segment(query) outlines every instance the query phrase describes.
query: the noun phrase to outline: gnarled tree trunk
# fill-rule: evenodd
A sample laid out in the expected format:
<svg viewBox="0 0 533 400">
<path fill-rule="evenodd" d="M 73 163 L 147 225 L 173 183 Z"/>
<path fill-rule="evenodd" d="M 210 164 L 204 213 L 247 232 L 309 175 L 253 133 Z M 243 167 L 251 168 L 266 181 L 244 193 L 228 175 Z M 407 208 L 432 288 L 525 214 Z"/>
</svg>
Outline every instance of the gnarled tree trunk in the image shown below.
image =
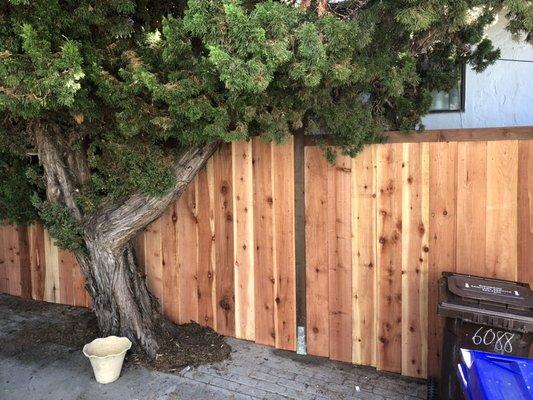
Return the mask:
<svg viewBox="0 0 533 400">
<path fill-rule="evenodd" d="M 36 123 L 32 128 L 40 161 L 44 168 L 48 200 L 68 208 L 75 221 L 82 227 L 84 250 L 77 253 L 76 257 L 86 278 L 86 286 L 93 300 L 96 317 L 102 335 L 121 335 L 127 337 L 142 348 L 150 357 L 155 357 L 159 346 L 158 341 L 168 323 L 161 316 L 157 302 L 150 294 L 143 279 L 138 270 L 133 247 L 131 241 L 140 231 L 163 214 L 169 205 L 176 201 L 217 147 L 217 143 L 191 147 L 183 149 L 177 158 L 173 170 L 175 184 L 165 195 L 158 197 L 151 197 L 139 192 L 117 202 L 104 205 L 94 213 L 86 215 L 78 208 L 76 197 L 81 183 L 79 177 L 88 176 L 88 171 L 80 170 L 87 164 L 83 162 L 70 163 L 72 156 L 62 144 L 61 135 L 50 127 Z"/>
<path fill-rule="evenodd" d="M 155 357 L 158 347 L 158 338 L 163 332 L 163 321 L 160 315 L 157 301 L 153 299 L 146 287 L 145 281 L 139 272 L 134 253 L 133 247 L 130 243 L 119 249 L 112 249 L 105 243 L 100 243 L 89 238 L 85 241 L 88 254 L 78 254 L 77 258 L 87 278 L 86 286 L 91 294 L 100 332 L 103 336 L 114 335 L 125 336 L 141 347 L 151 357 Z"/>
</svg>

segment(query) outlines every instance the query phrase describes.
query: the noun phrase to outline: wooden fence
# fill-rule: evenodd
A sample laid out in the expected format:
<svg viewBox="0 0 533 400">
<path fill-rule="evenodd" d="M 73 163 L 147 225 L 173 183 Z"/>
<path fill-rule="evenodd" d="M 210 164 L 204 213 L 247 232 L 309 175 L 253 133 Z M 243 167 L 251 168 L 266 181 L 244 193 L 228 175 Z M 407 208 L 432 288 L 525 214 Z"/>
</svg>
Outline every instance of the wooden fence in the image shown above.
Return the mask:
<svg viewBox="0 0 533 400">
<path fill-rule="evenodd" d="M 305 233 L 295 228 L 295 155 L 292 141 L 278 147 L 258 140 L 222 146 L 191 184 L 186 193 L 136 240 L 136 250 L 151 290 L 159 299 L 166 317 L 177 322 L 197 321 L 223 334 L 295 351 L 297 282 L 295 236 L 305 235 L 305 314 L 308 353 L 417 377 L 435 375 L 439 370 L 441 320 L 436 315 L 436 282 L 443 270 L 533 282 L 533 130 L 522 130 L 520 136 L 507 129 L 497 136 L 494 129 L 488 132 L 489 141 L 483 141 L 479 132 L 468 131 L 463 142 L 457 133 L 453 142 L 426 142 L 410 138 L 410 143 L 394 143 L 368 146 L 355 160 L 340 156 L 333 167 L 327 164 L 319 148 L 308 143 L 304 153 L 305 187 Z M 0 227 L 0 291 L 32 298 L 90 307 L 90 300 L 83 289 L 83 279 L 71 254 L 57 249 L 43 228 L 35 225 L 28 228 Z M 432 132 L 426 140 L 440 136 Z"/>
</svg>

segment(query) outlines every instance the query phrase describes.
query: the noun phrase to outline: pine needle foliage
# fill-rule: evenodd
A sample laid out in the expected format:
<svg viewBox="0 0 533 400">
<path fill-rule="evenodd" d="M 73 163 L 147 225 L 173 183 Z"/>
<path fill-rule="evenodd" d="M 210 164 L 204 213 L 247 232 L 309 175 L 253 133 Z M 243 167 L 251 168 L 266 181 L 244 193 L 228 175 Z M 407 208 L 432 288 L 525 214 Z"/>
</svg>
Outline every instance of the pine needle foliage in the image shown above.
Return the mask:
<svg viewBox="0 0 533 400">
<path fill-rule="evenodd" d="M 185 146 L 241 140 L 257 135 L 279 143 L 299 129 L 329 132 L 343 153 L 355 155 L 365 144 L 381 140 L 380 133 L 388 129 L 408 130 L 420 127 L 420 119 L 429 109 L 432 91 L 450 89 L 458 79 L 457 67 L 467 62 L 480 72 L 500 55 L 482 32 L 503 11 L 509 20 L 509 31 L 530 40 L 533 23 L 533 6 L 529 0 L 454 0 L 348 1 L 330 4 L 330 11 L 323 16 L 280 1 L 200 0 L 178 1 L 114 0 L 2 0 L 0 10 L 0 219 L 23 222 L 41 217 L 73 248 L 79 245 L 75 225 L 59 206 L 46 204 L 43 173 L 35 156 L 35 140 L 30 127 L 37 122 L 49 127 L 63 153 L 73 154 L 89 173 L 82 179 L 76 179 L 75 198 L 86 216 L 105 204 L 116 202 L 138 190 L 153 197 L 164 194 L 172 184 L 171 170 L 176 154 Z M 63 233 L 58 224 L 68 228 Z"/>
</svg>

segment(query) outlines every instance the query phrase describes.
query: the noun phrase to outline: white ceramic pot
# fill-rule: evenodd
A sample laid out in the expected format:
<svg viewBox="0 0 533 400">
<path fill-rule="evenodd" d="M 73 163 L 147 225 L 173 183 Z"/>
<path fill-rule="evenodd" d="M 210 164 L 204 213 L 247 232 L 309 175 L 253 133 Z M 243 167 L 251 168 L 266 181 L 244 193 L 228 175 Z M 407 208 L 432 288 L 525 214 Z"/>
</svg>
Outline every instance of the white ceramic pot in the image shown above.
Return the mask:
<svg viewBox="0 0 533 400">
<path fill-rule="evenodd" d="M 98 338 L 87 344 L 83 348 L 84 355 L 89 358 L 97 382 L 104 384 L 110 383 L 115 381 L 119 378 L 126 352 L 130 349 L 132 344 L 130 340 L 125 337 L 110 336 L 103 338 Z"/>
</svg>

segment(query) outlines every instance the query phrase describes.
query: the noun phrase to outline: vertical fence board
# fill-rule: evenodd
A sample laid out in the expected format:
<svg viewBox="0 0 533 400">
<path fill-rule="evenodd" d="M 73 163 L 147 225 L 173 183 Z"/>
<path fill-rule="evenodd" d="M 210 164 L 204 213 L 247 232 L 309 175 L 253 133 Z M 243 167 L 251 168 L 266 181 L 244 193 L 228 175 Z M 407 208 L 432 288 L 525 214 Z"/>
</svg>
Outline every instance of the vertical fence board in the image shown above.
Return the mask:
<svg viewBox="0 0 533 400">
<path fill-rule="evenodd" d="M 478 275 L 482 275 L 485 268 L 485 255 L 486 251 L 484 238 L 486 234 L 486 215 L 487 176 L 486 172 L 487 166 L 487 142 L 463 142 L 458 144 L 457 173 L 457 253 L 456 260 L 457 272 Z"/>
<path fill-rule="evenodd" d="M 378 148 L 377 157 L 377 229 L 378 245 L 377 256 L 378 278 L 378 328 L 377 369 L 395 372 L 401 372 L 401 346 L 402 302 L 401 254 L 402 236 L 402 144 L 387 144 Z"/>
<path fill-rule="evenodd" d="M 31 299 L 32 297 L 32 282 L 31 275 L 29 237 L 28 227 L 26 226 L 20 225 L 17 227 L 18 231 L 18 238 L 19 258 L 21 297 Z"/>
<path fill-rule="evenodd" d="M 428 224 L 429 201 L 427 188 L 428 182 L 427 175 L 429 171 L 428 147 L 421 144 L 403 144 L 402 195 L 402 317 L 402 364 L 401 371 L 403 375 L 419 377 L 425 377 L 427 364 L 427 280 Z"/>
<path fill-rule="evenodd" d="M 9 290 L 7 278 L 7 257 L 6 246 L 5 241 L 6 243 L 7 231 L 8 228 L 5 224 L 0 227 L 0 293 L 9 293 Z"/>
<path fill-rule="evenodd" d="M 442 345 L 442 337 L 443 319 L 436 314 L 438 296 L 437 283 L 443 271 L 455 272 L 456 252 L 456 223 L 457 159 L 457 143 L 429 143 L 430 161 L 429 177 L 430 181 L 429 193 L 430 199 L 430 223 L 429 227 L 430 237 L 429 254 L 428 321 L 429 325 L 428 340 L 428 346 L 431 350 L 428 354 L 428 371 L 430 376 L 437 376 L 440 369 Z"/>
<path fill-rule="evenodd" d="M 215 232 L 216 238 L 215 243 L 216 265 L 215 275 L 216 305 L 216 330 L 225 335 L 234 335 L 235 329 L 234 279 L 233 210 L 232 195 L 231 145 L 223 144 L 213 156 L 215 212 Z"/>
<path fill-rule="evenodd" d="M 255 290 L 255 339 L 259 344 L 275 345 L 274 300 L 274 287 L 275 283 L 274 272 L 274 225 L 272 179 L 272 144 L 263 142 L 260 138 L 255 138 L 252 145 L 253 162 L 254 200 L 254 243 L 255 251 L 254 258 L 255 268 L 254 272 Z"/>
<path fill-rule="evenodd" d="M 162 247 L 161 249 L 162 240 L 161 233 L 162 221 L 158 219 L 151 224 L 146 230 L 144 234 L 144 241 L 145 245 L 144 250 L 145 258 L 144 263 L 146 271 L 146 282 L 149 290 L 158 300 L 162 309 L 164 309 L 163 288 L 163 282 Z"/>
<path fill-rule="evenodd" d="M 54 244 L 53 238 L 45 231 L 44 235 L 45 261 L 46 269 L 43 300 L 50 302 L 60 302 L 59 266 L 58 257 L 58 249 Z"/>
<path fill-rule="evenodd" d="M 213 163 L 211 158 L 205 166 L 199 173 L 196 179 L 196 184 L 198 208 L 198 313 L 198 322 L 202 325 L 214 327 L 214 304 L 215 300 L 214 291 L 214 281 L 215 249 L 214 242 L 215 238 L 214 217 L 214 186 Z"/>
<path fill-rule="evenodd" d="M 328 169 L 329 174 L 328 191 L 332 194 L 333 206 L 329 207 L 331 217 L 327 223 L 331 227 L 328 238 L 329 244 L 328 248 L 329 280 L 329 323 L 330 359 L 349 362 L 352 358 L 352 258 L 351 193 L 351 159 L 346 156 L 338 156 L 335 165 Z"/>
<path fill-rule="evenodd" d="M 74 268 L 74 262 L 75 262 L 73 254 L 69 251 L 61 249 L 58 250 L 59 271 L 60 293 L 60 302 L 64 304 L 75 305 L 74 286 L 74 278 L 73 274 Z"/>
<path fill-rule="evenodd" d="M 295 245 L 294 236 L 295 232 L 294 219 L 295 214 L 294 205 L 294 147 L 292 139 L 281 145 L 274 145 L 273 150 L 272 166 L 273 174 L 274 237 L 274 252 L 275 258 L 274 267 L 275 291 L 274 295 L 275 327 L 275 347 L 287 350 L 296 350 L 296 287 L 295 264 Z"/>
<path fill-rule="evenodd" d="M 18 227 L 15 225 L 11 225 L 7 237 L 7 260 L 8 270 L 9 290 L 10 294 L 17 296 L 21 296 L 21 268 L 20 259 L 19 236 Z"/>
<path fill-rule="evenodd" d="M 146 230 L 142 230 L 133 240 L 133 244 L 135 256 L 135 258 L 139 271 L 144 275 L 146 274 L 145 261 L 146 256 L 145 255 L 145 238 Z"/>
<path fill-rule="evenodd" d="M 249 340 L 255 340 L 254 274 L 253 192 L 252 145 L 251 141 L 243 142 L 233 143 L 232 153 L 234 214 L 235 260 L 235 315 L 236 337 Z"/>
<path fill-rule="evenodd" d="M 518 281 L 529 283 L 533 289 L 533 140 L 519 142 L 519 149 L 518 195 Z"/>
<path fill-rule="evenodd" d="M 376 322 L 375 313 L 376 293 L 375 289 L 376 281 L 375 233 L 376 193 L 376 179 L 375 166 L 376 146 L 367 146 L 360 155 L 352 160 L 352 247 L 352 294 L 353 298 L 352 309 L 352 361 L 357 364 L 370 365 L 376 366 Z"/>
<path fill-rule="evenodd" d="M 317 147 L 306 147 L 305 152 L 305 179 L 307 183 L 305 195 L 306 235 L 306 297 L 307 311 L 306 315 L 307 335 L 307 350 L 309 354 L 321 356 L 329 356 L 329 326 L 327 249 L 328 244 L 326 235 L 327 213 L 328 204 L 327 199 L 327 179 L 326 172 L 329 167 L 321 149 Z"/>
<path fill-rule="evenodd" d="M 28 227 L 29 233 L 29 243 L 30 265 L 30 269 L 32 285 L 32 298 L 36 300 L 43 300 L 45 288 L 45 277 L 46 271 L 45 256 L 44 227 L 38 223 L 34 223 Z"/>
<path fill-rule="evenodd" d="M 74 305 L 76 306 L 89 307 L 89 295 L 85 287 L 85 278 L 82 270 L 77 261 L 75 256 L 72 254 L 73 270 L 72 274 L 73 276 L 73 297 Z"/>
<path fill-rule="evenodd" d="M 179 323 L 187 323 L 198 320 L 198 286 L 197 282 L 198 264 L 197 254 L 198 254 L 197 244 L 196 203 L 194 182 L 190 184 L 177 202 L 178 226 L 177 243 L 179 259 L 178 258 L 179 272 L 178 286 L 179 288 Z"/>
<path fill-rule="evenodd" d="M 503 142 L 488 142 L 487 147 L 487 174 L 486 227 L 486 268 L 485 273 L 491 276 L 503 279 L 516 280 L 517 274 L 517 209 L 518 155 L 518 141 L 505 141 Z"/>
<path fill-rule="evenodd" d="M 178 218 L 178 205 L 176 201 L 165 212 L 160 219 L 161 223 L 161 232 L 162 244 L 161 248 L 162 254 L 162 265 L 164 278 L 162 284 L 163 310 L 164 316 L 176 323 L 180 323 L 180 301 L 181 295 L 179 281 L 179 275 L 178 262 L 179 258 L 178 245 L 178 225 L 182 223 Z"/>
</svg>

